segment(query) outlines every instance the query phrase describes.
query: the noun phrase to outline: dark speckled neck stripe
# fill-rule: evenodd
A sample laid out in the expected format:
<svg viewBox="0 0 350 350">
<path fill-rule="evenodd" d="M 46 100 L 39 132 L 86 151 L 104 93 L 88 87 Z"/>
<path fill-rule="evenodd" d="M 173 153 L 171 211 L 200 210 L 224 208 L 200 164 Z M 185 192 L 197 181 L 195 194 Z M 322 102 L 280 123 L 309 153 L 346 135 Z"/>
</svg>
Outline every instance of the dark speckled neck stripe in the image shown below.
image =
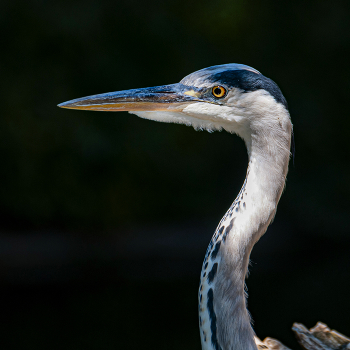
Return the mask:
<svg viewBox="0 0 350 350">
<path fill-rule="evenodd" d="M 209 284 L 212 283 L 217 272 L 218 264 L 219 263 L 214 263 L 211 270 L 208 274 L 208 282 Z"/>
<path fill-rule="evenodd" d="M 207 295 L 207 304 L 211 325 L 210 323 L 211 331 L 211 341 L 213 346 L 215 350 L 222 350 L 222 349 L 218 342 L 217 335 L 216 315 L 214 310 L 214 306 L 213 301 L 214 301 L 213 290 L 214 289 L 210 288 Z"/>
<path fill-rule="evenodd" d="M 219 251 L 221 243 L 221 241 L 220 241 L 216 243 L 214 248 L 211 254 L 211 258 L 213 261 L 216 257 Z"/>
</svg>

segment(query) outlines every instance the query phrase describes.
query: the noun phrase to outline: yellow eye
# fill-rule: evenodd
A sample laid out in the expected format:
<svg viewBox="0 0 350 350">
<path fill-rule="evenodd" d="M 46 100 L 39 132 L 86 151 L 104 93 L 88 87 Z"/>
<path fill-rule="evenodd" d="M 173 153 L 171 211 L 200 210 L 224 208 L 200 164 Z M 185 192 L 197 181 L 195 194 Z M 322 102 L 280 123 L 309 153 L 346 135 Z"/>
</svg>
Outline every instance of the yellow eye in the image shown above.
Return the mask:
<svg viewBox="0 0 350 350">
<path fill-rule="evenodd" d="M 212 88 L 212 94 L 217 98 L 221 98 L 225 96 L 226 94 L 226 89 L 224 87 L 220 86 L 216 86 Z"/>
</svg>

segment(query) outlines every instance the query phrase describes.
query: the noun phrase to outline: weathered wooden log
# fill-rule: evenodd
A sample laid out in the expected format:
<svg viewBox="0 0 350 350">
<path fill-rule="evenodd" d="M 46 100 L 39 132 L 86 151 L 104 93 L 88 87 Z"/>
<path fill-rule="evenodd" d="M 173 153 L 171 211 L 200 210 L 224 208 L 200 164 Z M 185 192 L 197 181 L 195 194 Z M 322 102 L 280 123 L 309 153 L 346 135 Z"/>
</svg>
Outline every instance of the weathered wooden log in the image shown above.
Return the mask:
<svg viewBox="0 0 350 350">
<path fill-rule="evenodd" d="M 318 322 L 315 327 L 314 327 L 309 330 L 303 325 L 298 323 L 294 323 L 292 329 L 295 333 L 299 343 L 304 349 L 309 350 L 341 350 L 350 349 L 350 339 L 345 336 L 334 330 L 329 329 L 327 325 L 320 322 Z"/>
<path fill-rule="evenodd" d="M 303 325 L 298 323 L 294 323 L 292 329 L 295 333 L 297 339 L 302 348 L 306 350 L 350 350 L 350 339 L 345 336 L 334 330 L 329 329 L 327 325 L 320 322 L 318 322 L 315 327 L 314 327 L 309 330 Z M 277 340 L 272 338 L 266 338 L 262 341 L 256 337 L 256 343 L 259 350 L 290 350 L 290 349 Z"/>
<path fill-rule="evenodd" d="M 257 343 L 258 350 L 291 350 L 283 344 L 277 340 L 269 337 L 265 338 L 262 342 L 259 338 L 255 337 L 256 345 Z"/>
</svg>

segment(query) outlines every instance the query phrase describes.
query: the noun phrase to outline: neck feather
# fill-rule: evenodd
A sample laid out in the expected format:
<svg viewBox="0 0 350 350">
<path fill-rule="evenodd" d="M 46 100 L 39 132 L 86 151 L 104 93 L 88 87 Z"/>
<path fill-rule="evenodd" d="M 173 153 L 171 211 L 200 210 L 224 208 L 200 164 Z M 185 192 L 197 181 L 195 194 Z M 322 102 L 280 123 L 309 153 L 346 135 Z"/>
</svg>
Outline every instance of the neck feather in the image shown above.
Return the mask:
<svg viewBox="0 0 350 350">
<path fill-rule="evenodd" d="M 246 308 L 245 277 L 247 273 L 250 253 L 254 245 L 265 232 L 275 214 L 278 202 L 282 193 L 288 168 L 290 144 L 291 122 L 283 133 L 267 135 L 265 131 L 264 136 L 253 133 L 246 140 L 249 157 L 249 164 L 246 179 L 239 194 L 221 221 L 208 247 L 201 274 L 201 281 L 199 293 L 199 311 L 202 347 L 203 350 L 257 350 L 253 330 L 250 323 L 250 317 Z M 274 141 L 274 146 L 266 142 L 265 140 Z"/>
</svg>

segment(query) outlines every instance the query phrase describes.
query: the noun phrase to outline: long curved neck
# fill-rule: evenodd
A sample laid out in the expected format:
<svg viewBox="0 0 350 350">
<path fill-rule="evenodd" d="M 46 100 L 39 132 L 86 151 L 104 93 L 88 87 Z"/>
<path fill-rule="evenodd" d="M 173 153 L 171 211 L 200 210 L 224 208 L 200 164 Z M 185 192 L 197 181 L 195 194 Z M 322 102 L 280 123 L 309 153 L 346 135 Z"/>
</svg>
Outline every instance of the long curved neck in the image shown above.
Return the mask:
<svg viewBox="0 0 350 350">
<path fill-rule="evenodd" d="M 250 253 L 254 245 L 265 232 L 275 214 L 278 202 L 284 187 L 288 167 L 290 143 L 291 125 L 284 135 L 282 139 L 276 140 L 276 135 L 264 135 L 266 139 L 276 141 L 275 145 L 267 145 L 261 135 L 253 135 L 246 141 L 249 157 L 249 164 L 246 179 L 240 192 L 230 208 L 222 219 L 209 245 L 203 265 L 199 293 L 199 315 L 202 350 L 257 350 L 254 338 L 254 332 L 251 326 L 249 314 L 246 308 L 244 285 L 248 267 Z"/>
</svg>

